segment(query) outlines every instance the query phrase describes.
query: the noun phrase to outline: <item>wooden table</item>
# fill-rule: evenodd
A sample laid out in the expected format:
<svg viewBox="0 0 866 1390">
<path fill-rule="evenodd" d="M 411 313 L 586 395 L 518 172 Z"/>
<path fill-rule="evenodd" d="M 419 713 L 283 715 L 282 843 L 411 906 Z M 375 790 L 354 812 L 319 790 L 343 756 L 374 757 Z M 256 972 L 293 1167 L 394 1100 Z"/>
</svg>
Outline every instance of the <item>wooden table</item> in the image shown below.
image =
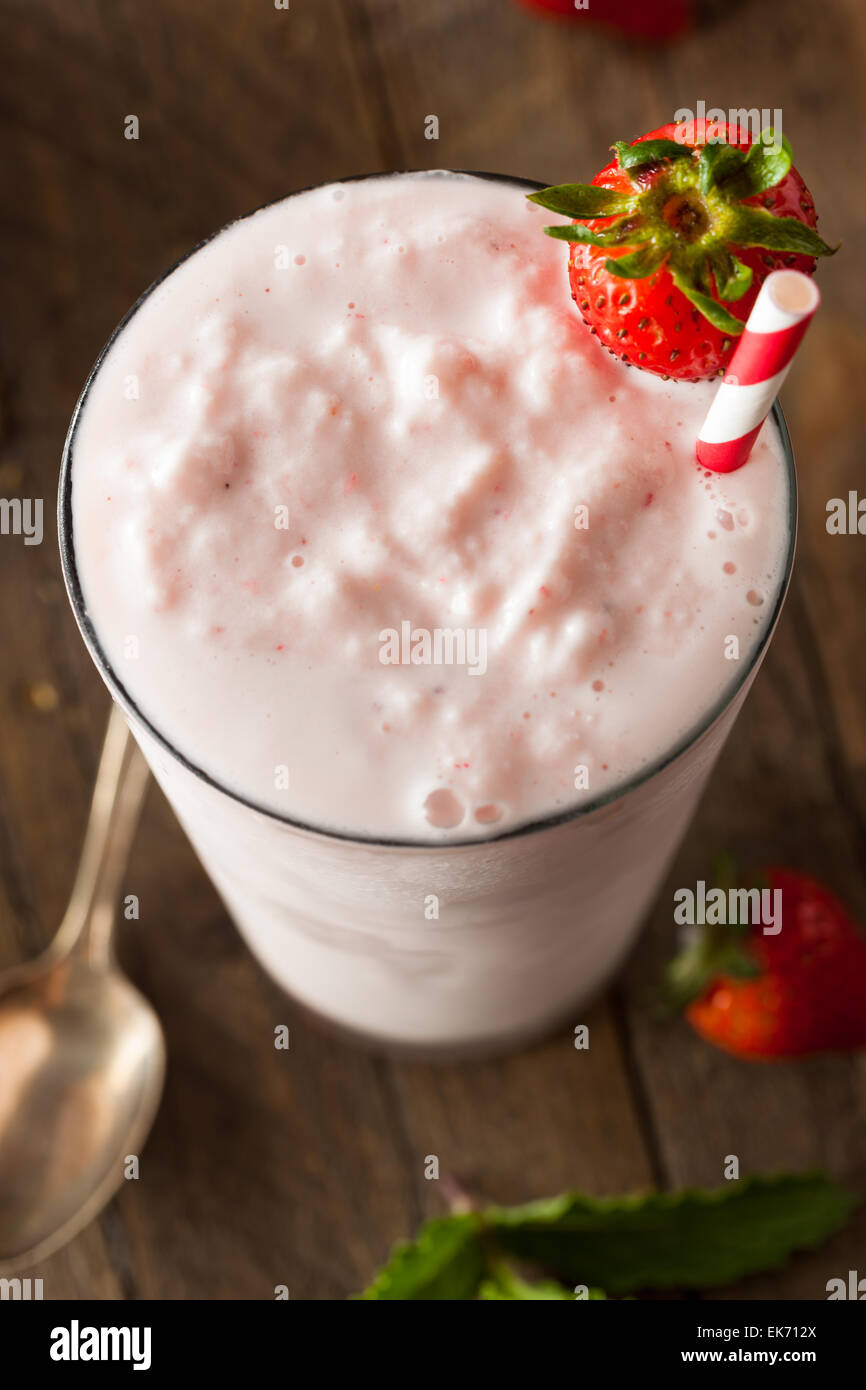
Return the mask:
<svg viewBox="0 0 866 1390">
<path fill-rule="evenodd" d="M 840 1057 L 765 1068 L 738 1064 L 697 1041 L 683 1023 L 657 1024 L 649 1007 L 660 963 L 672 948 L 671 886 L 696 881 L 716 848 L 804 867 L 828 879 L 866 922 L 865 538 L 827 535 L 825 503 L 859 485 L 866 432 L 860 393 L 866 384 L 866 277 L 855 258 L 862 255 L 866 200 L 853 181 L 866 59 L 866 8 L 857 0 L 753 2 L 673 51 L 632 48 L 583 25 L 547 23 L 502 0 L 293 0 L 287 12 L 264 0 L 3 0 L 4 81 L 0 89 L 4 338 L 0 363 L 0 495 L 45 498 L 47 538 L 41 547 L 1 538 L 0 959 L 7 963 L 37 949 L 56 927 L 71 883 L 108 704 L 62 593 L 51 513 L 64 431 L 81 384 L 105 337 L 142 288 L 180 253 L 236 214 L 309 183 L 377 169 L 436 165 L 505 171 L 557 182 L 592 175 L 614 137 L 632 137 L 704 97 L 709 105 L 778 107 L 831 239 L 845 239 L 846 252 L 820 270 L 825 303 L 784 391 L 803 484 L 797 579 L 775 642 L 641 944 L 616 986 L 588 1012 L 592 1047 L 576 1052 L 569 1032 L 509 1059 L 477 1065 L 411 1065 L 361 1053 L 314 1030 L 249 957 L 159 793 L 152 791 L 124 890 L 140 895 L 141 919 L 123 926 L 122 958 L 165 1022 L 170 1062 L 165 1098 L 140 1169 L 99 1221 L 39 1269 L 47 1298 L 270 1298 L 280 1283 L 296 1298 L 340 1298 L 362 1286 L 394 1240 L 443 1207 L 438 1183 L 424 1180 L 426 1154 L 486 1198 L 509 1203 L 576 1186 L 593 1193 L 722 1181 L 724 1155 L 738 1153 L 742 1171 L 823 1166 L 859 1189 L 866 1187 L 863 1063 Z M 822 1299 L 827 1278 L 864 1265 L 864 1215 L 821 1251 L 727 1293 Z M 292 1051 L 274 1052 L 273 1027 L 292 1025 Z M 124 139 L 126 115 L 139 116 L 140 140 Z M 427 115 L 439 116 L 439 143 L 424 139 Z"/>
</svg>

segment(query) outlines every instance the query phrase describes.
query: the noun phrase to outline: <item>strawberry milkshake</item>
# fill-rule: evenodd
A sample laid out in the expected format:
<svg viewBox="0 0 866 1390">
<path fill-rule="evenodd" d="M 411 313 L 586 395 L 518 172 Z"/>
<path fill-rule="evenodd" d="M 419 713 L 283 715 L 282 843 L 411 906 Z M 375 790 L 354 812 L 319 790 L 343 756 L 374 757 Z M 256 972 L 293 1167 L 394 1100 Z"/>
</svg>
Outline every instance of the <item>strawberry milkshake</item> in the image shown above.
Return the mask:
<svg viewBox="0 0 866 1390">
<path fill-rule="evenodd" d="M 552 219 L 515 180 L 437 173 L 366 178 L 300 193 L 232 225 L 185 260 L 142 300 L 115 336 L 87 387 L 69 435 L 61 497 L 61 539 L 72 602 L 96 661 L 196 849 L 248 941 L 274 976 L 306 1005 L 365 1036 L 424 1047 L 490 1045 L 534 1033 L 601 984 L 627 948 L 679 841 L 769 637 L 791 565 L 794 502 L 791 457 L 771 416 L 745 468 L 720 476 L 697 468 L 693 447 L 715 387 L 677 382 L 632 369 L 600 350 L 568 296 L 562 248 L 540 231 Z"/>
</svg>

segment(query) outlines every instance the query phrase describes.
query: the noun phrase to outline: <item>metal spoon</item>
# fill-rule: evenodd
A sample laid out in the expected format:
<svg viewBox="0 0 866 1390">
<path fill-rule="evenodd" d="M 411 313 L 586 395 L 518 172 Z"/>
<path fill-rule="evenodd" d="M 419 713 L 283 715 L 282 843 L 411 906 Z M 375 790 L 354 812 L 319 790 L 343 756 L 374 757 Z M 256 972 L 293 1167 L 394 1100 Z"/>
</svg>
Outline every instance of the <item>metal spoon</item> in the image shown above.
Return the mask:
<svg viewBox="0 0 866 1390">
<path fill-rule="evenodd" d="M 117 706 L 112 705 L 81 858 L 69 905 L 53 942 L 40 956 L 0 976 L 0 1273 L 28 1267 L 66 1243 L 94 1218 L 124 1180 L 127 1157 L 138 1154 L 152 1123 L 164 1085 L 165 1047 L 161 1026 L 151 1006 L 116 967 L 111 947 L 118 893 L 148 781 L 148 769 Z"/>
</svg>

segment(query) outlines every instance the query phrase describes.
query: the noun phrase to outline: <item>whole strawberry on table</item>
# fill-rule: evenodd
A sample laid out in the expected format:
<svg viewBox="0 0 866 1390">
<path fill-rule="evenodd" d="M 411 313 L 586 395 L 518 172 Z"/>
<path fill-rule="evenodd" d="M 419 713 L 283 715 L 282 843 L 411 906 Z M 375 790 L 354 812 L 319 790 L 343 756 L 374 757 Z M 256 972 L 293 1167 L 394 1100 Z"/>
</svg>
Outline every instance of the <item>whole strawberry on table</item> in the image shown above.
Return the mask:
<svg viewBox="0 0 866 1390">
<path fill-rule="evenodd" d="M 765 277 L 776 268 L 792 268 L 812 274 L 816 257 L 834 254 L 818 233 L 814 199 L 793 164 L 790 143 L 768 130 L 755 142 L 741 128 L 718 122 L 690 121 L 662 126 L 631 143 L 617 142 L 614 157 L 589 184 L 556 185 L 529 196 L 531 200 L 574 221 L 545 228 L 550 236 L 570 243 L 569 274 L 573 298 L 586 324 L 608 350 L 624 362 L 670 379 L 695 381 L 723 375 Z"/>
<path fill-rule="evenodd" d="M 760 871 L 759 885 L 781 893 L 781 931 L 764 935 L 761 924 L 721 924 L 694 929 L 694 938 L 668 966 L 666 981 L 669 1000 L 675 1007 L 684 1007 L 687 1020 L 701 1037 L 742 1059 L 771 1061 L 817 1053 L 866 1048 L 866 938 L 842 903 L 822 883 L 796 870 L 774 867 Z"/>
<path fill-rule="evenodd" d="M 583 25 L 597 25 L 631 39 L 653 42 L 663 42 L 680 37 L 691 31 L 702 18 L 703 0 L 591 0 L 543 0 L 518 0 L 525 8 L 562 19 L 569 19 Z"/>
</svg>

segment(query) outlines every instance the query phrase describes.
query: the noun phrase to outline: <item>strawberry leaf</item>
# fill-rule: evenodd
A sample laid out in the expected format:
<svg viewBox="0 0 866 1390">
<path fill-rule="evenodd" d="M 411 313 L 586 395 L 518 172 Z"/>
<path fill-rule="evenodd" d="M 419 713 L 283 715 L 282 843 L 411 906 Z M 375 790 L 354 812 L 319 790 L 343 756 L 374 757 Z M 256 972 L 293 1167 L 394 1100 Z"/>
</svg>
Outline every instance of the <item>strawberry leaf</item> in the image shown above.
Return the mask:
<svg viewBox="0 0 866 1390">
<path fill-rule="evenodd" d="M 622 278 L 644 278 L 657 269 L 667 255 L 665 249 L 646 245 L 621 257 L 605 259 L 605 268 L 609 273 Z"/>
<path fill-rule="evenodd" d="M 389 1260 L 360 1298 L 367 1300 L 468 1300 L 476 1294 L 483 1275 L 484 1261 L 480 1232 L 480 1221 L 474 1213 L 465 1213 L 432 1220 L 423 1225 L 415 1241 L 397 1244 Z"/>
<path fill-rule="evenodd" d="M 705 942 L 701 934 L 678 952 L 666 965 L 664 970 L 662 996 L 659 1002 L 659 1017 L 669 1017 L 673 1014 L 681 1013 L 686 1006 L 703 992 L 713 974 L 715 962 L 708 961 Z"/>
<path fill-rule="evenodd" d="M 729 302 L 739 300 L 750 288 L 753 278 L 753 271 L 723 247 L 711 254 L 710 259 L 717 292 L 720 298 Z"/>
<path fill-rule="evenodd" d="M 701 995 L 711 981 L 725 975 L 741 979 L 756 978 L 761 972 L 760 964 L 741 944 L 741 932 L 735 925 L 716 928 L 705 927 L 697 931 L 694 938 L 666 965 L 663 984 L 662 1014 L 679 1013 L 694 999 Z"/>
<path fill-rule="evenodd" d="M 814 1246 L 845 1224 L 854 1201 L 844 1188 L 822 1173 L 815 1172 L 799 1175 L 757 1176 L 730 1183 L 722 1189 L 595 1199 L 574 1193 L 516 1208 L 487 1210 L 485 1220 L 500 1248 L 517 1258 L 533 1261 L 571 1283 L 579 1281 L 605 1289 L 609 1294 L 625 1294 L 643 1289 L 706 1288 L 732 1282 L 748 1274 L 780 1265 L 793 1251 Z"/>
<path fill-rule="evenodd" d="M 725 334 L 738 335 L 743 332 L 744 324 L 725 309 L 708 295 L 700 291 L 692 280 L 687 278 L 684 274 L 672 267 L 671 272 L 672 278 L 676 286 L 695 307 L 718 329 Z"/>
<path fill-rule="evenodd" d="M 555 239 L 602 247 L 609 247 L 636 242 L 642 239 L 643 231 L 643 218 L 624 215 L 599 233 L 579 224 L 566 225 L 562 224 L 543 228 L 547 234 Z"/>
<path fill-rule="evenodd" d="M 761 138 L 750 147 L 743 166 L 726 185 L 726 190 L 738 199 L 754 196 L 780 183 L 792 166 L 793 156 L 790 144 L 783 135 L 778 143 L 775 131 L 769 129 L 761 133 Z"/>
<path fill-rule="evenodd" d="M 569 242 L 599 246 L 607 246 L 611 244 L 609 239 L 605 233 L 598 233 L 580 225 L 555 225 L 544 227 L 545 233 L 552 238 Z"/>
<path fill-rule="evenodd" d="M 831 247 L 820 237 L 816 231 L 793 217 L 778 217 L 760 208 L 739 206 L 731 225 L 728 238 L 732 244 L 744 247 L 761 247 L 767 249 L 817 257 L 835 254 L 839 247 Z"/>
<path fill-rule="evenodd" d="M 613 190 L 592 185 L 566 184 L 550 187 L 526 196 L 529 200 L 552 212 L 575 218 L 580 218 L 620 214 L 631 211 L 634 205 L 634 199 Z"/>
<path fill-rule="evenodd" d="M 747 951 L 732 943 L 722 959 L 722 968 L 725 974 L 743 980 L 756 978 L 762 973 L 762 969 L 758 962 Z"/>
<path fill-rule="evenodd" d="M 725 142 L 715 142 L 704 146 L 700 153 L 698 164 L 700 190 L 705 195 L 727 178 L 741 170 L 746 160 L 746 153 Z"/>
<path fill-rule="evenodd" d="M 669 139 L 656 139 L 634 143 L 618 142 L 612 147 L 615 151 L 620 167 L 628 171 L 669 159 L 692 158 L 693 151 L 691 147 Z"/>
</svg>

